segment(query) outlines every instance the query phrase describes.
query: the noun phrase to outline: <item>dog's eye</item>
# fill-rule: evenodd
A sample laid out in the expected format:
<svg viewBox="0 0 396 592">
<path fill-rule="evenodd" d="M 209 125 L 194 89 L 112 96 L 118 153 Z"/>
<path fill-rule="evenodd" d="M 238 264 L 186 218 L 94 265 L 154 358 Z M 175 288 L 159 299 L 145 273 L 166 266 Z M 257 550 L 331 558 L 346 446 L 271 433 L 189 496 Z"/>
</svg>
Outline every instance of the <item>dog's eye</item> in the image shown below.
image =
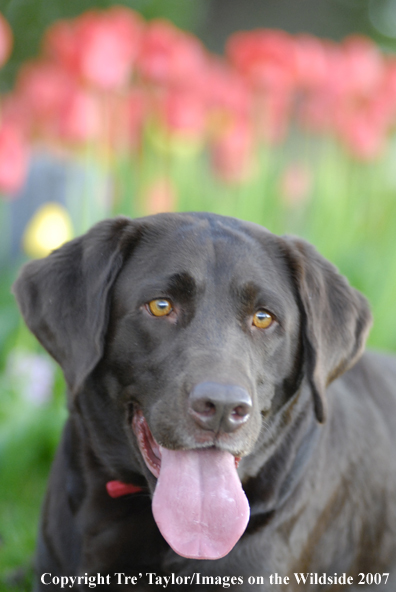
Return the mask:
<svg viewBox="0 0 396 592">
<path fill-rule="evenodd" d="M 165 316 L 171 313 L 173 309 L 171 303 L 168 299 L 164 299 L 155 299 L 149 302 L 148 305 L 149 310 L 154 316 L 158 317 Z"/>
<path fill-rule="evenodd" d="M 253 325 L 257 327 L 257 328 L 264 329 L 268 328 L 273 322 L 274 318 L 268 311 L 264 310 L 259 310 L 254 314 L 253 319 Z"/>
</svg>

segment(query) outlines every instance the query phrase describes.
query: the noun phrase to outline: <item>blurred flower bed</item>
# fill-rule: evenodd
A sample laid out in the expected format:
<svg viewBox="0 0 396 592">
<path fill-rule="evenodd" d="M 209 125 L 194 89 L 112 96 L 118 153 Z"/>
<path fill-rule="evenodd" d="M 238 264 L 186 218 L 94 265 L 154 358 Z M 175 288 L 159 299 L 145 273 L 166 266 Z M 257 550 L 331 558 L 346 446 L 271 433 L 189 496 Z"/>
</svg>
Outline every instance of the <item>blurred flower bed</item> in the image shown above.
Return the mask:
<svg viewBox="0 0 396 592">
<path fill-rule="evenodd" d="M 391 314 L 396 296 L 396 132 L 396 56 L 386 55 L 368 38 L 350 37 L 339 43 L 273 30 L 240 31 L 230 36 L 223 57 L 211 55 L 196 38 L 163 20 L 144 21 L 138 14 L 122 6 L 103 11 L 90 11 L 73 20 L 56 22 L 45 34 L 40 55 L 21 69 L 12 92 L 0 98 L 0 254 L 7 269 L 1 274 L 0 385 L 3 393 L 0 410 L 0 489 L 0 534 L 4 543 L 5 570 L 24 563 L 33 546 L 38 501 L 44 488 L 44 478 L 63 418 L 63 383 L 59 372 L 22 326 L 8 291 L 23 256 L 11 261 L 9 228 L 12 209 L 28 182 L 35 160 L 47 156 L 73 171 L 66 179 L 65 204 L 53 203 L 50 195 L 43 196 L 42 203 L 23 230 L 22 250 L 25 257 L 40 257 L 103 217 L 121 214 L 136 216 L 171 210 L 208 210 L 257 222 L 277 233 L 295 233 L 309 240 L 370 298 L 376 320 L 370 341 L 373 346 L 396 350 L 396 317 Z M 11 30 L 0 14 L 0 66 L 8 59 L 12 43 Z M 8 505 L 18 493 L 22 513 L 10 511 Z M 76 170 L 81 182 L 76 186 Z"/>
</svg>

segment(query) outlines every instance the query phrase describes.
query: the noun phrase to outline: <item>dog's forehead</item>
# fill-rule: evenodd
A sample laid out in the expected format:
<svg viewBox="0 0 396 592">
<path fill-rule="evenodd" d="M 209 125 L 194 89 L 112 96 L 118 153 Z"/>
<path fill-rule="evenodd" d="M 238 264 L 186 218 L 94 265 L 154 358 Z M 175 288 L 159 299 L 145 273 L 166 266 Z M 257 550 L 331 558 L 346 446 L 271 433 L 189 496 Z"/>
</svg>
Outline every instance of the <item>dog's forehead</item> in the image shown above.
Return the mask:
<svg viewBox="0 0 396 592">
<path fill-rule="evenodd" d="M 255 238 L 242 228 L 233 228 L 222 222 L 215 223 L 205 219 L 199 219 L 189 223 L 183 223 L 171 229 L 164 229 L 154 237 L 149 233 L 139 246 L 136 254 L 146 258 L 148 268 L 157 269 L 158 265 L 165 269 L 170 269 L 176 266 L 190 267 L 191 271 L 207 274 L 210 268 L 219 270 L 230 271 L 242 263 L 252 262 L 259 256 L 263 254 L 263 249 Z"/>
<path fill-rule="evenodd" d="M 223 284 L 231 283 L 242 285 L 249 282 L 264 283 L 275 289 L 285 290 L 291 294 L 293 290 L 288 266 L 277 245 L 279 238 L 260 226 L 217 216 L 199 217 L 174 215 L 174 218 L 165 218 L 163 224 L 157 223 L 146 228 L 132 254 L 126 263 L 118 281 L 118 289 L 129 291 L 131 285 L 136 281 L 140 286 L 152 280 L 164 280 L 176 274 L 186 274 L 192 277 L 198 284 L 205 283 L 211 280 L 218 283 L 223 279 Z"/>
</svg>

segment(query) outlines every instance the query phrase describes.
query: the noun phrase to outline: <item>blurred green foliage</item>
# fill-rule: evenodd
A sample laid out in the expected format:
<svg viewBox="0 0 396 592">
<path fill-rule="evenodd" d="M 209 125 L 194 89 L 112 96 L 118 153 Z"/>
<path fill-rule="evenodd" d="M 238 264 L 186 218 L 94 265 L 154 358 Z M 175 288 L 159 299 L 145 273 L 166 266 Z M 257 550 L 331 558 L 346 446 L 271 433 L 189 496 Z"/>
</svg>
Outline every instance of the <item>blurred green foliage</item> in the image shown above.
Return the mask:
<svg viewBox="0 0 396 592">
<path fill-rule="evenodd" d="M 15 269 L 0 272 L 0 438 L 0 590 L 19 591 L 32 590 L 32 555 L 35 544 L 40 508 L 43 500 L 48 472 L 59 437 L 60 430 L 65 418 L 64 385 L 60 370 L 56 374 L 53 397 L 43 405 L 21 398 L 21 394 L 16 392 L 15 387 L 7 373 L 7 363 L 11 352 L 16 350 L 32 352 L 41 352 L 41 348 L 22 323 L 9 288 L 15 276 Z"/>
</svg>

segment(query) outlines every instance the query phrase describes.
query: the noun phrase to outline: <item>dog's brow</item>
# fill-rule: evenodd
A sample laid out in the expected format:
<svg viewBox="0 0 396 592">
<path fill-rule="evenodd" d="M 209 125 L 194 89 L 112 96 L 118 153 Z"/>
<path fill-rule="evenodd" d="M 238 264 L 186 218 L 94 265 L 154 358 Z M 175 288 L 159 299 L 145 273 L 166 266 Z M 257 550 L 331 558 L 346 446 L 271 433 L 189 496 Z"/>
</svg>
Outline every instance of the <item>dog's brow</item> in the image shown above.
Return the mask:
<svg viewBox="0 0 396 592">
<path fill-rule="evenodd" d="M 260 306 L 269 307 L 275 313 L 282 316 L 283 312 L 283 308 L 279 294 L 252 281 L 249 281 L 242 285 L 235 285 L 233 291 L 244 307 L 249 308 L 256 306 Z"/>
<path fill-rule="evenodd" d="M 253 282 L 249 282 L 243 285 L 235 287 L 235 291 L 238 295 L 241 300 L 244 304 L 249 304 L 255 301 L 258 295 L 261 291 L 261 289 L 258 285 Z"/>
<path fill-rule="evenodd" d="M 168 281 L 168 285 L 170 292 L 180 293 L 185 295 L 192 296 L 195 294 L 197 286 L 195 279 L 187 272 L 181 272 L 173 274 Z"/>
</svg>

